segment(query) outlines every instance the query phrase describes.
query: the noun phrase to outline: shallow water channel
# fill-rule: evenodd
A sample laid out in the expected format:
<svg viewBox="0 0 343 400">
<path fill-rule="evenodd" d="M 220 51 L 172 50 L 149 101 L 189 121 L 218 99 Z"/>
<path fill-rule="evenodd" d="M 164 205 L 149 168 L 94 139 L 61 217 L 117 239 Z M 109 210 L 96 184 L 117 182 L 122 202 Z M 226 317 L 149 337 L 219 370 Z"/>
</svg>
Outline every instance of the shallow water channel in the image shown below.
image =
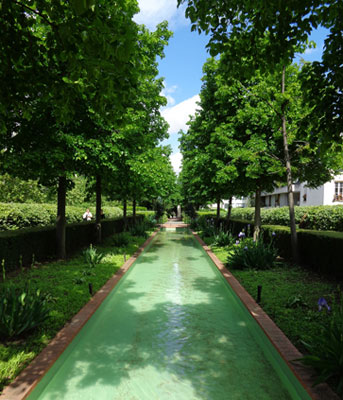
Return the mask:
<svg viewBox="0 0 343 400">
<path fill-rule="evenodd" d="M 193 236 L 182 229 L 167 229 L 159 233 L 88 322 L 31 394 L 28 399 L 101 400 L 113 399 L 132 400 L 190 400 L 194 399 L 225 400 L 310 399 L 308 395 L 286 365 Z"/>
</svg>

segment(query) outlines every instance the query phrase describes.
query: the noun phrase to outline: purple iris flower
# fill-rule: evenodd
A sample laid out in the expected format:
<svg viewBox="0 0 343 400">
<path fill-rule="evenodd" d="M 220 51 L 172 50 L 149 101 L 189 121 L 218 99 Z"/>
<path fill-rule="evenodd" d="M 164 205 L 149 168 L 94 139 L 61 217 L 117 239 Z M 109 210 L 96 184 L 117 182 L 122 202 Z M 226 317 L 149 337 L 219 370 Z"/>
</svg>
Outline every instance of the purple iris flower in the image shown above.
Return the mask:
<svg viewBox="0 0 343 400">
<path fill-rule="evenodd" d="M 272 235 L 272 236 L 276 236 L 276 234 L 273 230 Z"/>
<path fill-rule="evenodd" d="M 238 240 L 237 239 L 235 244 L 238 245 L 240 244 L 240 241 Z"/>
<path fill-rule="evenodd" d="M 320 312 L 324 306 L 325 307 L 326 307 L 329 312 L 331 309 L 326 300 L 324 299 L 326 298 L 321 297 L 320 299 L 319 297 L 318 304 L 318 308 Z"/>
<path fill-rule="evenodd" d="M 244 238 L 245 237 L 245 233 L 244 232 L 240 232 L 238 235 L 239 238 Z"/>
</svg>

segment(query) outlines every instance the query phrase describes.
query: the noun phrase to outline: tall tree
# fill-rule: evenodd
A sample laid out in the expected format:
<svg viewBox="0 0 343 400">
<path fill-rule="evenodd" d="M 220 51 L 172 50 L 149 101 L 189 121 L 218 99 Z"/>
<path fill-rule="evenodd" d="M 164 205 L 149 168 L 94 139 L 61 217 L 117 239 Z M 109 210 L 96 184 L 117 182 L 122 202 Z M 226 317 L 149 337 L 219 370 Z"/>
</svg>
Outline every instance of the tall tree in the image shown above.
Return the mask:
<svg viewBox="0 0 343 400">
<path fill-rule="evenodd" d="M 342 72 L 343 56 L 343 51 L 342 47 L 343 39 L 343 3 L 339 1 L 330 1 L 322 3 L 320 11 L 317 16 L 321 24 L 329 30 L 329 32 L 324 44 L 322 60 L 311 63 L 306 63 L 302 71 L 303 91 L 310 106 L 312 111 L 306 123 L 311 124 L 313 133 L 321 142 L 321 149 L 322 153 L 326 152 L 328 147 L 334 142 L 342 145 L 342 139 L 343 125 L 342 121 L 343 109 L 343 76 Z"/>
<path fill-rule="evenodd" d="M 65 195 L 68 177 L 76 168 L 73 158 L 74 146 L 73 135 L 89 128 L 88 120 L 92 114 L 100 115 L 102 119 L 113 123 L 113 115 L 117 116 L 124 107 L 136 85 L 138 76 L 134 65 L 141 62 L 134 56 L 140 45 L 137 39 L 137 26 L 131 18 L 138 9 L 135 0 L 124 0 L 119 2 L 109 1 L 100 1 L 80 15 L 74 10 L 75 3 L 61 3 L 41 1 L 35 2 L 5 1 L 2 5 L 1 21 L 6 27 L 6 34 L 0 38 L 0 47 L 8 51 L 6 61 L 0 68 L 0 76 L 6 78 L 6 87 L 16 95 L 5 95 L 0 98 L 1 102 L 0 111 L 3 115 L 0 138 L 7 165 L 18 175 L 31 173 L 32 176 L 59 182 L 58 199 L 57 234 L 58 257 L 65 257 Z M 18 49 L 9 45 L 12 33 L 20 44 L 21 55 L 17 54 Z M 23 70 L 27 71 L 29 85 L 23 81 L 26 76 L 20 77 Z M 8 73 L 8 66 L 12 62 L 12 73 Z M 9 157 L 16 157 L 15 161 L 8 161 Z"/>
<path fill-rule="evenodd" d="M 303 48 L 307 41 L 308 35 L 318 20 L 317 10 L 323 4 L 315 0 L 283 2 L 278 2 L 238 0 L 207 2 L 203 0 L 179 0 L 178 4 L 187 3 L 186 15 L 192 20 L 192 30 L 204 31 L 211 34 L 209 46 L 212 55 L 223 53 L 227 54 L 227 66 L 229 70 L 236 72 L 238 78 L 250 76 L 257 70 L 264 72 L 279 71 L 280 80 L 281 103 L 280 125 L 283 134 L 284 160 L 287 178 L 293 257 L 297 260 L 297 238 L 294 211 L 294 201 L 292 189 L 293 180 L 287 126 L 288 121 L 287 114 L 289 99 L 285 96 L 286 86 L 286 68 L 292 61 L 296 52 Z"/>
</svg>

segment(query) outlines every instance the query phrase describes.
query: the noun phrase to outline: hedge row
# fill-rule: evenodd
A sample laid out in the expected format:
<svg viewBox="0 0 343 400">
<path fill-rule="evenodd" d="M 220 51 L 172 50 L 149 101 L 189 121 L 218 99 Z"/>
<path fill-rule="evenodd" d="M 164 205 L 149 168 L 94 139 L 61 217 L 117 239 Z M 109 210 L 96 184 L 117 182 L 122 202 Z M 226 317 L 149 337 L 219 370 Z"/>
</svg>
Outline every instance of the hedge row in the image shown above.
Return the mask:
<svg viewBox="0 0 343 400">
<path fill-rule="evenodd" d="M 0 231 L 13 230 L 25 228 L 40 227 L 45 226 L 54 225 L 56 221 L 56 205 L 50 204 L 4 203 L 0 203 Z M 68 224 L 82 222 L 82 217 L 85 211 L 85 207 L 71 206 L 66 206 L 66 219 Z M 116 218 L 122 216 L 122 210 L 117 207 L 112 207 L 104 206 L 103 209 L 106 218 Z M 89 207 L 91 212 L 95 217 L 95 207 Z"/>
<path fill-rule="evenodd" d="M 55 227 L 42 227 L 28 228 L 12 231 L 0 232 L 0 261 L 4 260 L 6 271 L 14 270 L 20 268 L 20 258 L 22 261 L 22 265 L 25 266 L 31 265 L 33 259 L 40 262 L 56 258 L 56 232 Z M 82 223 L 68 224 L 66 227 L 66 249 L 68 255 L 83 247 L 95 242 L 95 235 L 96 233 L 95 222 L 84 222 Z M 124 218 L 118 218 L 116 219 L 107 219 L 102 221 L 102 234 L 103 238 L 108 237 L 115 233 L 121 233 L 124 229 Z M 130 227 L 134 222 L 133 217 L 127 217 L 127 226 Z M 136 218 L 136 222 L 140 221 L 145 217 L 139 214 Z"/>
<path fill-rule="evenodd" d="M 136 212 L 147 211 L 147 207 L 141 206 L 136 206 Z M 129 205 L 128 207 L 127 205 L 127 211 L 133 211 L 133 206 Z M 122 205 L 120 208 L 123 209 Z"/>
<path fill-rule="evenodd" d="M 343 232 L 343 206 L 337 205 L 333 206 L 295 206 L 295 214 L 296 222 L 301 229 L 307 229 L 325 231 L 336 231 Z M 289 207 L 281 207 L 279 208 L 261 208 L 261 216 L 262 224 L 265 224 L 289 226 Z M 232 218 L 239 219 L 254 221 L 254 208 L 234 208 L 232 211 Z"/>
<path fill-rule="evenodd" d="M 343 278 L 343 261 L 342 257 L 343 237 L 343 232 L 318 231 L 298 229 L 298 237 L 300 264 L 305 266 L 315 271 L 331 275 L 337 278 Z M 276 247 L 280 256 L 288 260 L 292 260 L 290 227 L 275 225 L 262 225 L 262 236 L 265 241 L 270 241 L 272 237 Z M 244 220 L 232 219 L 229 223 L 225 218 L 221 218 L 219 223 L 224 231 L 230 230 L 234 235 L 238 235 L 243 230 L 253 232 L 254 226 L 249 220 Z M 213 215 L 201 216 L 211 224 L 213 220 Z M 272 236 L 273 231 L 276 235 Z"/>
</svg>

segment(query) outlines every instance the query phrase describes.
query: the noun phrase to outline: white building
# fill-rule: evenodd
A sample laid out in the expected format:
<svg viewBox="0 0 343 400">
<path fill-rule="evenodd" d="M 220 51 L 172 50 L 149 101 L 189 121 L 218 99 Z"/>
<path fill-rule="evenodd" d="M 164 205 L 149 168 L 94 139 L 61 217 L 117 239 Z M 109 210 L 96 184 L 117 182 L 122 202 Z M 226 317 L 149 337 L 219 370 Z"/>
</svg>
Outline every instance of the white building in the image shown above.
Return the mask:
<svg viewBox="0 0 343 400">
<path fill-rule="evenodd" d="M 242 208 L 247 207 L 248 199 L 249 198 L 237 197 L 233 197 L 232 202 L 232 208 Z M 229 204 L 229 200 L 221 200 L 220 206 L 222 210 L 223 209 L 228 210 Z M 213 204 L 209 206 L 211 209 L 215 209 L 217 208 L 217 204 Z"/>
<path fill-rule="evenodd" d="M 305 186 L 307 185 L 302 183 L 293 184 L 294 200 L 295 205 L 302 206 L 334 205 L 340 204 L 343 205 L 343 175 L 337 175 L 333 180 L 324 184 L 316 189 L 311 189 Z M 262 191 L 261 202 L 262 207 L 277 207 L 288 206 L 288 199 L 287 186 L 277 188 L 272 192 L 268 193 Z"/>
<path fill-rule="evenodd" d="M 232 208 L 242 208 L 247 207 L 247 205 L 248 199 L 243 197 L 233 197 L 232 202 Z M 221 203 L 221 208 L 228 210 L 229 204 L 229 200 L 222 200 Z"/>
</svg>

